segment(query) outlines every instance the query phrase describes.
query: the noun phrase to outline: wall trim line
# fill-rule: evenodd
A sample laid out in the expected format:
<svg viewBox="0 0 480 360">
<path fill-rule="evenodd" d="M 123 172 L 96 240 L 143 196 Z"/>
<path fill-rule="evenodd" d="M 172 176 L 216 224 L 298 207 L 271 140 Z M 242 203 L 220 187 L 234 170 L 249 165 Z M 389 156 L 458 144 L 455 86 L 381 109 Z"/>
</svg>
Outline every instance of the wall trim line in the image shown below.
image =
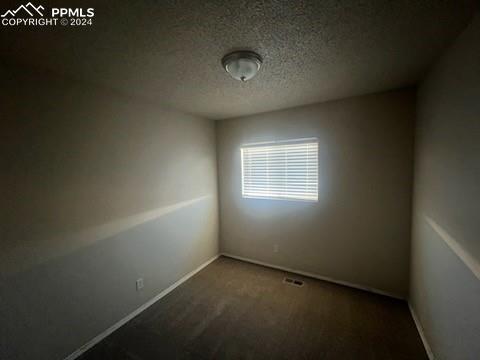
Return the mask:
<svg viewBox="0 0 480 360">
<path fill-rule="evenodd" d="M 169 293 L 213 262 L 221 256 L 217 254 L 192 271 L 183 276 L 183 277 L 162 291 L 157 295 L 120 320 L 110 327 L 89 341 L 69 355 L 63 359 L 65 360 L 74 360 L 98 343 L 135 317 L 144 311 Z"/>
<path fill-rule="evenodd" d="M 435 360 L 435 357 L 426 337 L 423 327 L 413 308 L 409 300 L 408 302 L 408 306 L 416 327 L 421 339 L 429 360 Z"/>
<path fill-rule="evenodd" d="M 399 300 L 406 300 L 406 298 L 402 296 L 392 293 L 374 288 L 353 283 L 341 280 L 334 279 L 329 277 L 317 274 L 295 269 L 290 268 L 248 258 L 235 255 L 228 253 L 223 252 L 219 255 L 247 262 L 271 268 L 288 272 L 300 275 L 341 285 L 385 296 L 393 298 Z"/>
</svg>

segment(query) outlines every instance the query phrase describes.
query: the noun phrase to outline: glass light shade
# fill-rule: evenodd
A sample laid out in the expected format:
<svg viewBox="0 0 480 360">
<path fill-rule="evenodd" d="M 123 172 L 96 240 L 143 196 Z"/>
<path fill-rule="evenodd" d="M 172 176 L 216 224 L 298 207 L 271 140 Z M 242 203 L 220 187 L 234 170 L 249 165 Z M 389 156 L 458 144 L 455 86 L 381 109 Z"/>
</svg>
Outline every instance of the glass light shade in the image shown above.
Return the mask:
<svg viewBox="0 0 480 360">
<path fill-rule="evenodd" d="M 260 68 L 262 61 L 259 55 L 252 52 L 245 52 L 235 52 L 227 55 L 223 58 L 222 63 L 225 69 L 233 78 L 244 82 L 249 80 L 255 76 Z"/>
</svg>

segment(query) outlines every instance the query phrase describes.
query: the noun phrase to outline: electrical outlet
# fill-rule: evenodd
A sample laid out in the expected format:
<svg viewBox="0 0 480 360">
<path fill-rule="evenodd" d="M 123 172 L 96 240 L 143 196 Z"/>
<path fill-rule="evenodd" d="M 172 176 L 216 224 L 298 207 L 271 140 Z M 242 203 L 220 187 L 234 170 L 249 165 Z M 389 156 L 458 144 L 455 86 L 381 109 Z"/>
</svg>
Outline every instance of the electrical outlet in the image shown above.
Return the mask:
<svg viewBox="0 0 480 360">
<path fill-rule="evenodd" d="M 143 278 L 140 278 L 136 280 L 136 290 L 139 291 L 144 287 L 144 282 Z"/>
<path fill-rule="evenodd" d="M 278 244 L 274 244 L 273 246 L 273 250 L 276 254 L 279 250 L 279 245 Z"/>
</svg>

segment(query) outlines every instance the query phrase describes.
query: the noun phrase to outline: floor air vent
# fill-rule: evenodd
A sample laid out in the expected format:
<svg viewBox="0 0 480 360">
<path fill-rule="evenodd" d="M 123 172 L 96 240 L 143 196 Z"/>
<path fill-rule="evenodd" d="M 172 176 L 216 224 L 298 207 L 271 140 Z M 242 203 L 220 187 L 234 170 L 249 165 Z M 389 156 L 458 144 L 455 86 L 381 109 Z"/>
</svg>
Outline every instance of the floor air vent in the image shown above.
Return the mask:
<svg viewBox="0 0 480 360">
<path fill-rule="evenodd" d="M 283 282 L 287 284 L 299 287 L 302 287 L 304 284 L 304 282 L 300 280 L 287 277 L 285 278 L 284 278 Z"/>
</svg>

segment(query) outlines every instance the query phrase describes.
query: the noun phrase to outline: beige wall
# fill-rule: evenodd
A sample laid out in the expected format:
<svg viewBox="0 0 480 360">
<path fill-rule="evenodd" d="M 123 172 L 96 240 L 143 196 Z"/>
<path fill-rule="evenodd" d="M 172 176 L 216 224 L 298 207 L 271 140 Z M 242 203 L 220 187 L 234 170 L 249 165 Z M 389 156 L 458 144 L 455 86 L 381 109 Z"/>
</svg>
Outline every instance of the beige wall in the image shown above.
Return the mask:
<svg viewBox="0 0 480 360">
<path fill-rule="evenodd" d="M 474 21 L 435 65 L 421 85 L 418 96 L 418 119 L 415 163 L 415 193 L 413 226 L 411 285 L 411 302 L 424 328 L 426 337 L 437 359 L 478 359 L 480 352 L 480 180 L 480 15 Z"/>
<path fill-rule="evenodd" d="M 221 250 L 227 253 L 375 288 L 402 296 L 407 295 L 408 281 L 412 177 L 413 127 L 415 114 L 414 89 L 371 95 L 217 122 L 218 159 L 221 224 L 220 228 Z M 245 199 L 241 195 L 241 179 L 240 148 L 242 144 L 263 141 L 300 138 L 319 137 L 319 199 L 318 203 Z M 274 252 L 274 245 L 278 245 L 278 252 Z"/>
<path fill-rule="evenodd" d="M 214 122 L 176 112 L 104 89 L 59 78 L 51 74 L 39 74 L 23 69 L 4 67 L 0 90 L 1 144 L 2 157 L 1 170 L 0 313 L 0 359 L 61 359 L 81 346 L 191 271 L 218 253 L 218 228 L 215 137 Z M 135 279 L 144 277 L 145 288 L 138 293 L 135 287 Z"/>
</svg>

